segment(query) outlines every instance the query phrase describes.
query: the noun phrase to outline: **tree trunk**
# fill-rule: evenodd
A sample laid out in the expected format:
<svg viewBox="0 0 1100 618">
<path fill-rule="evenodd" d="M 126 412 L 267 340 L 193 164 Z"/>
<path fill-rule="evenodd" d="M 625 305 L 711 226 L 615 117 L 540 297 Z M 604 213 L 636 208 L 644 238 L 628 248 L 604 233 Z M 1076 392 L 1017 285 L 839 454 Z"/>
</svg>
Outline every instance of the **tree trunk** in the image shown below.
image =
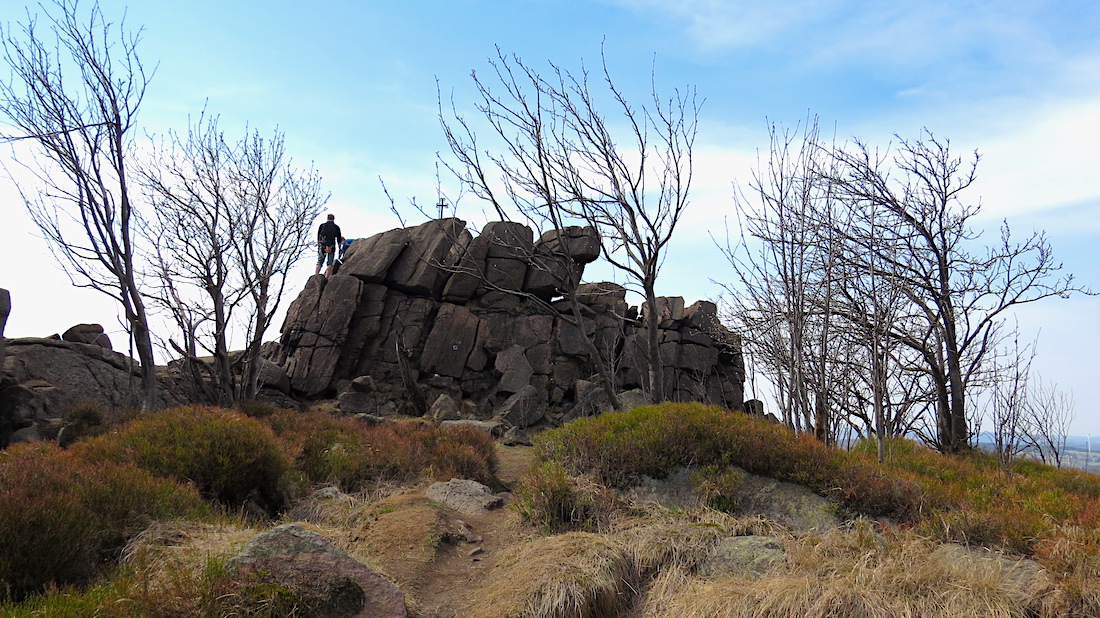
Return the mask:
<svg viewBox="0 0 1100 618">
<path fill-rule="evenodd" d="M 657 304 L 653 281 L 645 281 L 645 299 L 646 303 L 645 322 L 647 334 L 647 342 L 649 361 L 649 376 L 650 396 L 652 403 L 656 404 L 665 401 L 663 370 L 660 354 L 660 347 L 658 327 L 660 317 L 657 312 Z"/>
</svg>

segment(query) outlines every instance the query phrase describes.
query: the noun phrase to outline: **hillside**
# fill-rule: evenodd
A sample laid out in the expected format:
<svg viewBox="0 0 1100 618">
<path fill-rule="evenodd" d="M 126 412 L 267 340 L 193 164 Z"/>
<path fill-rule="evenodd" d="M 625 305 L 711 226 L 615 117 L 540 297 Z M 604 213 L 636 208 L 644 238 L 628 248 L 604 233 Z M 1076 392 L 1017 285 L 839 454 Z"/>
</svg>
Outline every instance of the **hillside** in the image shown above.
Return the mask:
<svg viewBox="0 0 1100 618">
<path fill-rule="evenodd" d="M 404 615 L 425 618 L 493 616 L 1079 616 L 1100 614 L 1100 477 L 1023 461 L 1009 477 L 983 454 L 948 459 L 908 442 L 895 442 L 885 466 L 859 451 L 838 451 L 744 414 L 696 404 L 671 404 L 585 418 L 537 435 L 533 446 L 506 446 L 471 427 L 443 428 L 408 418 L 374 424 L 317 410 L 304 413 L 254 406 L 244 413 L 191 406 L 137 419 L 111 432 L 78 440 L 65 451 L 46 444 L 18 445 L 0 453 L 0 573 L 9 594 L 24 601 L 3 607 L 3 616 L 311 616 Z"/>
</svg>

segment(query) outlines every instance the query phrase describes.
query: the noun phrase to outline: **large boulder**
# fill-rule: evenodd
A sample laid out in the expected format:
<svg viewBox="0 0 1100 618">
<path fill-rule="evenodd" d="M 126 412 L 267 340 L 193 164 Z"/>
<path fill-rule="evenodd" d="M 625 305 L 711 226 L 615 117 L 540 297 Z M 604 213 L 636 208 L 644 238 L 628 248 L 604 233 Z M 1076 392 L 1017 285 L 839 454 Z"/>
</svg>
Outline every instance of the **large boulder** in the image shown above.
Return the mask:
<svg viewBox="0 0 1100 618">
<path fill-rule="evenodd" d="M 109 350 L 113 349 L 111 342 L 102 325 L 98 324 L 77 324 L 64 332 L 60 338 L 65 341 L 90 344 L 99 346 Z"/>
<path fill-rule="evenodd" d="M 543 234 L 534 245 L 534 251 L 531 257 L 524 287 L 525 291 L 545 300 L 561 295 L 566 291 L 574 288 L 579 284 L 584 271 L 584 265 L 596 259 L 600 253 L 600 239 L 594 228 L 572 226 L 559 230 L 551 230 Z"/>
<path fill-rule="evenodd" d="M 250 541 L 239 555 L 231 559 L 227 565 L 228 570 L 246 585 L 258 583 L 271 585 L 287 590 L 298 599 L 296 615 L 320 618 L 408 618 L 404 596 L 394 584 L 321 537 L 297 524 L 286 524 L 268 531 Z"/>
<path fill-rule="evenodd" d="M 357 278 L 345 275 L 335 275 L 328 280 L 322 275 L 314 275 L 307 283 L 306 287 L 289 309 L 283 335 L 284 345 L 293 346 L 293 352 L 287 359 L 286 370 L 292 389 L 309 397 L 317 396 L 329 389 L 347 336 L 352 317 L 356 310 L 363 285 Z"/>
<path fill-rule="evenodd" d="M 594 227 L 588 226 L 569 226 L 559 230 L 551 230 L 544 233 L 536 243 L 536 247 L 542 249 L 547 253 L 564 255 L 579 264 L 586 264 L 594 261 L 599 257 L 601 250 L 601 241 L 598 233 Z"/>
<path fill-rule="evenodd" d="M 478 336 L 481 320 L 464 306 L 451 304 L 444 304 L 439 308 L 421 354 L 420 365 L 423 371 L 457 378 L 462 376 Z"/>
<path fill-rule="evenodd" d="M 384 281 L 391 266 L 409 243 L 409 231 L 405 229 L 394 229 L 374 236 L 355 240 L 346 253 L 339 274 L 356 277 L 366 283 L 380 283 Z"/>
<path fill-rule="evenodd" d="M 517 345 L 513 345 L 497 354 L 494 367 L 502 375 L 498 388 L 498 392 L 509 394 L 517 393 L 525 387 L 529 386 L 534 372 L 532 366 L 527 357 L 523 348 Z"/>
<path fill-rule="evenodd" d="M 74 343 L 52 338 L 7 339 L 5 370 L 0 385 L 0 447 L 16 439 L 34 439 L 55 435 L 63 421 L 81 404 L 94 404 L 106 410 L 139 408 L 144 400 L 138 363 L 131 358 L 94 344 Z M 161 388 L 158 392 L 161 404 L 169 405 L 181 403 L 169 389 Z"/>
<path fill-rule="evenodd" d="M 409 230 L 407 245 L 390 267 L 386 280 L 388 285 L 408 294 L 438 298 L 451 274 L 450 263 L 462 246 L 470 241 L 470 235 L 465 229 L 465 222 L 455 217 L 430 221 Z"/>
<path fill-rule="evenodd" d="M 67 342 L 48 338 L 8 339 L 6 366 L 10 380 L 43 391 L 49 390 L 50 407 L 60 408 L 80 402 L 90 402 L 116 408 L 140 406 L 143 399 L 138 362 L 126 356 L 107 350 L 97 345 Z"/>
<path fill-rule="evenodd" d="M 459 479 L 451 479 L 450 481 L 433 483 L 426 491 L 426 497 L 431 501 L 448 506 L 458 511 L 469 514 L 475 514 L 494 509 L 500 508 L 504 503 L 502 498 L 494 494 L 490 488 L 473 480 Z"/>
<path fill-rule="evenodd" d="M 527 385 L 506 400 L 496 412 L 495 417 L 508 423 L 513 426 L 523 428 L 529 427 L 539 422 L 545 416 L 547 409 L 546 396 L 533 386 Z"/>
</svg>

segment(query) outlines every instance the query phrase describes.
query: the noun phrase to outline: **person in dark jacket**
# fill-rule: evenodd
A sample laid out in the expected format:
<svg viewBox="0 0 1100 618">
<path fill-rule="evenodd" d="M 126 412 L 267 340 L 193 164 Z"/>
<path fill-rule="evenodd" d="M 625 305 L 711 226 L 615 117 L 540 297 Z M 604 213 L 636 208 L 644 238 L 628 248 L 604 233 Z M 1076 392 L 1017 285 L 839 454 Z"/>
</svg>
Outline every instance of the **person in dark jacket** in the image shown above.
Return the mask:
<svg viewBox="0 0 1100 618">
<path fill-rule="evenodd" d="M 327 263 L 326 277 L 331 276 L 336 252 L 336 246 L 344 241 L 340 228 L 334 221 L 334 214 L 327 214 L 327 221 L 321 224 L 318 229 L 318 235 L 317 239 L 318 249 L 318 256 L 315 274 L 319 274 L 323 264 Z"/>
</svg>

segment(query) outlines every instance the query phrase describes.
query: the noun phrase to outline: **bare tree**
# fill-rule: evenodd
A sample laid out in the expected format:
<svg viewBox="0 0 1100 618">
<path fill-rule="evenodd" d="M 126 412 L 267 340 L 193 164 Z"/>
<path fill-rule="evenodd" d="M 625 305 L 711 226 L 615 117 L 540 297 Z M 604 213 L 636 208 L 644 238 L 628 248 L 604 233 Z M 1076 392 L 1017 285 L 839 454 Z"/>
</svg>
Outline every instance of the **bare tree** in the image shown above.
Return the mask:
<svg viewBox="0 0 1100 618">
<path fill-rule="evenodd" d="M 320 189 L 320 177 L 312 170 L 298 170 L 286 155 L 282 133 L 277 131 L 267 140 L 254 131 L 230 144 L 218 126 L 218 119 L 202 115 L 184 137 L 172 134 L 142 171 L 142 180 L 155 207 L 156 219 L 149 231 L 156 249 L 154 262 L 160 283 L 157 299 L 174 317 L 183 337 L 183 345 L 174 345 L 203 391 L 211 381 L 214 389 L 206 395 L 223 404 L 256 397 L 260 346 L 283 294 L 287 272 L 313 243 L 309 231 L 327 198 Z M 214 359 L 210 368 L 197 357 L 200 348 Z M 234 339 L 245 344 L 242 353 L 230 353 Z"/>
<path fill-rule="evenodd" d="M 492 63 L 493 79 L 487 82 L 472 74 L 480 99 L 477 109 L 488 123 L 495 140 L 495 150 L 483 150 L 472 128 L 456 110 L 454 123 L 443 122 L 457 165 L 451 167 L 474 195 L 488 202 L 503 220 L 516 211 L 528 221 L 550 221 L 556 230 L 574 223 L 598 228 L 607 260 L 623 272 L 644 299 L 648 358 L 648 391 L 655 402 L 663 399 L 664 380 L 659 352 L 656 282 L 672 235 L 686 207 L 692 175 L 692 152 L 699 108 L 693 89 L 664 100 L 652 89 L 652 105 L 634 108 L 614 83 L 604 62 L 601 79 L 617 113 L 616 120 L 627 128 L 619 141 L 609 118 L 600 109 L 586 69 L 577 76 L 550 63 L 547 78 L 515 56 L 509 57 L 500 52 Z"/>
<path fill-rule="evenodd" d="M 67 265 L 66 272 L 77 286 L 93 288 L 119 301 L 141 366 L 143 405 L 147 410 L 156 406 L 156 373 L 147 313 L 139 288 L 133 230 L 138 211 L 132 199 L 130 161 L 136 116 L 150 78 L 136 53 L 141 33 L 107 21 L 95 2 L 86 12 L 77 0 L 54 0 L 44 11 L 44 24 L 28 13 L 26 22 L 2 30 L 4 57 L 12 72 L 10 79 L 0 80 L 0 110 L 18 131 L 12 138 L 27 138 L 36 145 L 34 161 L 24 166 L 34 180 L 19 187 L 27 208 L 58 261 Z"/>
<path fill-rule="evenodd" d="M 840 352 L 848 343 L 836 314 L 843 263 L 846 212 L 834 197 L 823 168 L 829 164 L 829 148 L 821 142 L 817 119 L 813 119 L 793 130 L 770 125 L 769 157 L 755 168 L 748 195 L 738 189 L 734 201 L 742 235 L 733 243 L 728 235 L 722 248 L 738 276 L 736 284 L 726 286 L 731 307 L 728 314 L 745 338 L 744 342 L 776 388 L 782 420 L 793 429 L 812 432 L 824 442 L 834 439 L 833 414 L 853 387 L 848 378 L 859 374 L 840 366 L 854 359 L 850 353 Z"/>
<path fill-rule="evenodd" d="M 1024 421 L 1022 425 L 1023 440 L 1026 446 L 1037 455 L 1045 463 L 1051 463 L 1060 469 L 1068 437 L 1069 429 L 1074 417 L 1073 409 L 1074 405 L 1072 394 L 1061 391 L 1055 383 L 1043 381 L 1039 376 L 1029 384 Z"/>
<path fill-rule="evenodd" d="M 786 423 L 826 438 L 831 417 L 849 423 L 859 434 L 867 430 L 879 436 L 880 457 L 884 456 L 884 437 L 921 429 L 931 405 L 931 429 L 922 435 L 945 451 L 958 451 L 969 444 L 969 422 L 978 418 L 965 403 L 969 393 L 990 387 L 997 374 L 989 362 L 1007 308 L 1076 291 L 1071 276 L 1061 276 L 1042 232 L 1016 242 L 1005 223 L 998 243 L 981 249 L 971 220 L 979 208 L 960 201 L 974 179 L 977 157 L 969 166 L 950 154 L 948 145 L 926 132 L 916 141 L 903 141 L 891 164 L 858 141 L 851 148 L 825 144 L 818 136 L 816 123 L 810 121 L 802 133 L 772 129 L 771 158 L 756 171 L 752 185 L 760 203 L 750 203 L 739 194 L 735 205 L 742 223 L 742 241 L 724 248 L 738 275 L 737 285 L 729 287 L 738 321 L 752 351 L 775 386 Z"/>
<path fill-rule="evenodd" d="M 980 237 L 972 222 L 980 207 L 963 201 L 964 194 L 974 181 L 978 157 L 966 164 L 950 152 L 949 144 L 926 131 L 916 140 L 901 140 L 891 171 L 883 160 L 858 141 L 853 149 L 833 151 L 841 173 L 831 178 L 841 199 L 879 209 L 883 222 L 879 229 L 900 249 L 895 256 L 881 256 L 893 266 L 888 271 L 892 286 L 900 290 L 917 310 L 901 328 L 893 328 L 889 336 L 919 354 L 936 391 L 936 445 L 944 451 L 956 452 L 969 446 L 968 420 L 973 416 L 966 402 L 968 391 L 978 385 L 985 360 L 996 342 L 995 333 L 1005 311 L 1014 306 L 1082 290 L 1073 285 L 1073 275 L 1059 275 L 1062 265 L 1056 262 L 1044 233 L 1036 232 L 1019 242 L 1012 238 L 1007 223 L 1002 226 L 1000 240 L 977 254 L 971 249 Z"/>
<path fill-rule="evenodd" d="M 1035 344 L 1020 344 L 1018 324 L 1010 337 L 1010 343 L 992 363 L 993 378 L 987 401 L 988 417 L 994 449 L 1000 463 L 1006 474 L 1011 474 L 1013 463 L 1026 447 L 1025 430 L 1027 420 L 1032 364 L 1036 354 Z"/>
</svg>

